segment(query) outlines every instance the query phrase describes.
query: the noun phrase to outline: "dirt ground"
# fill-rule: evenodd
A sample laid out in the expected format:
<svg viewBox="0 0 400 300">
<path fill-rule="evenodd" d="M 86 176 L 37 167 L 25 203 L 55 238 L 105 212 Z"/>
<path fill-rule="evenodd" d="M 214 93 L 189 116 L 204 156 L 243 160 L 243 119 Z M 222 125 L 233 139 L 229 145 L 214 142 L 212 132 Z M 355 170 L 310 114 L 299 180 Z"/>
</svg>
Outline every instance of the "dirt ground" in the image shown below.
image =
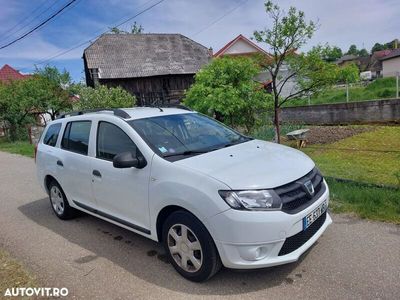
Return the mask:
<svg viewBox="0 0 400 300">
<path fill-rule="evenodd" d="M 361 133 L 371 131 L 376 129 L 372 126 L 356 126 L 358 127 L 352 126 L 316 126 L 308 128 L 310 129 L 307 136 L 307 144 L 327 144 L 335 142 L 352 136 Z"/>
</svg>

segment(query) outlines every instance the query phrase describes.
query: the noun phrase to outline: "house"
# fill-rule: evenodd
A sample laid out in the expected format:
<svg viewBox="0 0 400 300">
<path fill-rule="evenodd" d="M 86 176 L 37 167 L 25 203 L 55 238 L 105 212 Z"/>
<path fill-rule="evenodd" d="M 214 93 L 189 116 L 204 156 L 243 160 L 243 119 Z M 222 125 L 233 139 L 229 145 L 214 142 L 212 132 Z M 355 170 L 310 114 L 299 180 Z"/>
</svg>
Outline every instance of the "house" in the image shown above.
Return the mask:
<svg viewBox="0 0 400 300">
<path fill-rule="evenodd" d="M 256 54 L 260 54 L 268 56 L 270 55 L 264 50 L 253 42 L 248 39 L 241 34 L 229 42 L 218 51 L 214 55 L 215 58 L 224 56 L 228 55 L 229 56 L 250 56 Z"/>
<path fill-rule="evenodd" d="M 0 83 L 5 83 L 5 84 L 15 80 L 19 80 L 24 79 L 29 77 L 30 75 L 21 74 L 21 73 L 7 64 L 5 64 L 0 70 Z"/>
<path fill-rule="evenodd" d="M 201 67 L 209 62 L 211 55 L 208 48 L 180 34 L 104 34 L 84 50 L 83 56 L 86 81 L 87 85 L 93 87 L 100 84 L 110 87 L 120 86 L 136 96 L 139 105 L 149 105 L 163 103 L 173 103 L 178 102 L 183 98 L 184 92 L 194 81 L 194 76 Z"/>
<path fill-rule="evenodd" d="M 392 77 L 400 75 L 400 49 L 393 49 L 390 54 L 385 56 L 381 59 L 382 65 L 382 73 L 383 77 Z"/>
<path fill-rule="evenodd" d="M 272 56 L 263 49 L 253 42 L 241 34 L 229 42 L 218 51 L 214 54 L 214 58 L 229 56 L 233 57 L 242 56 L 247 57 L 259 55 L 265 56 L 267 59 Z M 264 85 L 265 89 L 270 92 L 272 91 L 271 84 L 271 77 L 268 71 L 264 70 L 257 75 L 254 79 Z M 281 96 L 285 97 L 291 93 L 296 89 L 296 79 L 293 77 L 288 80 L 282 90 Z M 280 69 L 279 77 L 284 78 L 290 76 L 290 71 L 287 64 L 283 64 Z"/>
</svg>

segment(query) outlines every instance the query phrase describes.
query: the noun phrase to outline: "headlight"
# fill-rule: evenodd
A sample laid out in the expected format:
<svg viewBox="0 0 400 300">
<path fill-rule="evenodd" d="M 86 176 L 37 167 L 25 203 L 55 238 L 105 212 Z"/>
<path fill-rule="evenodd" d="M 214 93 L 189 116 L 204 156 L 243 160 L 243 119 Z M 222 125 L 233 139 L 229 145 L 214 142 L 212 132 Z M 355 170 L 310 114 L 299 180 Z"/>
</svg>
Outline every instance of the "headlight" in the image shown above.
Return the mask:
<svg viewBox="0 0 400 300">
<path fill-rule="evenodd" d="M 235 209 L 254 210 L 277 210 L 281 209 L 282 204 L 279 196 L 272 190 L 245 190 L 241 191 L 219 191 L 220 196 L 222 197 L 229 206 Z"/>
</svg>

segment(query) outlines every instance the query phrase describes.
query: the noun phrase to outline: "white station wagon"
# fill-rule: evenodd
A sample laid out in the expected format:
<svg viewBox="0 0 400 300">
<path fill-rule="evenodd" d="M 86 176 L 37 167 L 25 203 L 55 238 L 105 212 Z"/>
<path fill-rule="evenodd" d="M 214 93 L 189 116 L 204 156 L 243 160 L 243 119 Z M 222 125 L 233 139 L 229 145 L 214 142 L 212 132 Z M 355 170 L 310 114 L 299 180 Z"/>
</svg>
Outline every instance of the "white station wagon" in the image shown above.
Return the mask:
<svg viewBox="0 0 400 300">
<path fill-rule="evenodd" d="M 48 194 L 55 214 L 61 219 L 72 218 L 80 210 L 162 243 L 172 264 L 181 275 L 192 281 L 204 281 L 211 277 L 223 266 L 236 269 L 254 269 L 294 262 L 319 238 L 332 221 L 327 211 L 329 196 L 328 186 L 312 160 L 300 151 L 284 146 L 247 137 L 204 115 L 182 108 L 139 107 L 135 108 L 90 111 L 66 114 L 48 124 L 37 146 L 36 153 L 37 174 L 41 185 Z"/>
</svg>

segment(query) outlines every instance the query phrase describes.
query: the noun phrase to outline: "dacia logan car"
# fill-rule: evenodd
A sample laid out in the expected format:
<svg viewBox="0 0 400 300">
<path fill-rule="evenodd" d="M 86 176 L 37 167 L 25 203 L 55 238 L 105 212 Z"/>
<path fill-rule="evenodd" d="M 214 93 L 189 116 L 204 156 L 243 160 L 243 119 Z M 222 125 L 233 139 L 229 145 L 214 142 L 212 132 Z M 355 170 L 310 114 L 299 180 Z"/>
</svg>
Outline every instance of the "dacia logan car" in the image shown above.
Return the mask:
<svg viewBox="0 0 400 300">
<path fill-rule="evenodd" d="M 61 219 L 73 218 L 78 210 L 105 220 L 156 241 L 163 243 L 168 257 L 175 269 L 184 277 L 193 281 L 204 281 L 211 277 L 223 266 L 236 269 L 251 269 L 268 267 L 296 261 L 321 235 L 332 221 L 327 211 L 329 198 L 328 186 L 312 160 L 301 152 L 286 146 L 247 137 L 208 117 L 186 109 L 174 108 L 140 107 L 73 113 L 62 116 L 48 124 L 37 146 L 36 153 L 37 174 L 41 185 L 48 194 L 55 214 Z"/>
</svg>

